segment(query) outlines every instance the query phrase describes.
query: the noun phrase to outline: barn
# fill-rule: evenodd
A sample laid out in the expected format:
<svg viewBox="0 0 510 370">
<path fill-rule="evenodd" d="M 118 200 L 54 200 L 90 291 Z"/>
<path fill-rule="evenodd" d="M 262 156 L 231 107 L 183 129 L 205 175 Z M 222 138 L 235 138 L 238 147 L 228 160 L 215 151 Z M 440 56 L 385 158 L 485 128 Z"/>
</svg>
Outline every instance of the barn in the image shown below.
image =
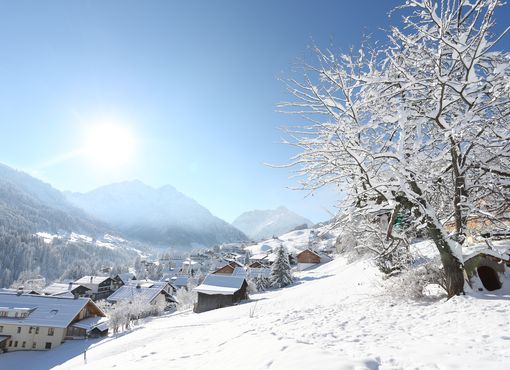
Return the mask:
<svg viewBox="0 0 510 370">
<path fill-rule="evenodd" d="M 194 312 L 198 313 L 229 306 L 239 303 L 241 300 L 248 299 L 247 288 L 248 285 L 244 276 L 220 275 L 211 274 L 206 277 L 202 283 L 194 289 L 198 294 L 198 300 L 194 307 Z"/>
</svg>

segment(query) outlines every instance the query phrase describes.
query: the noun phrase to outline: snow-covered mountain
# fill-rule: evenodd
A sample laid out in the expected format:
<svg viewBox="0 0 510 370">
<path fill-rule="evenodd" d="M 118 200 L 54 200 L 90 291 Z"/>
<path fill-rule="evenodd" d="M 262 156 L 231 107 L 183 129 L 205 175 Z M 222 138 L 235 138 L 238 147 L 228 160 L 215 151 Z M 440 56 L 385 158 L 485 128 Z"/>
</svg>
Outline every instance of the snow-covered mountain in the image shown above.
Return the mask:
<svg viewBox="0 0 510 370">
<path fill-rule="evenodd" d="M 281 235 L 290 231 L 297 227 L 304 226 L 305 224 L 309 227 L 313 225 L 311 221 L 291 211 L 284 207 L 280 207 L 273 210 L 255 210 L 243 213 L 232 222 L 232 225 L 242 231 L 253 240 L 259 240 Z"/>
<path fill-rule="evenodd" d="M 94 236 L 103 234 L 110 230 L 107 226 L 87 214 L 67 201 L 60 191 L 56 190 L 50 185 L 27 174 L 4 165 L 0 163 L 0 223 L 7 231 L 20 230 L 31 232 L 77 232 Z"/>
<path fill-rule="evenodd" d="M 241 241 L 246 239 L 245 235 L 240 231 L 226 222 L 212 215 L 209 211 L 194 200 L 179 192 L 173 187 L 169 185 L 156 189 L 136 180 L 108 185 L 86 193 L 65 193 L 68 200 L 88 213 L 120 230 L 128 236 L 163 246 L 187 247 L 192 246 L 211 246 L 218 243 Z"/>
</svg>

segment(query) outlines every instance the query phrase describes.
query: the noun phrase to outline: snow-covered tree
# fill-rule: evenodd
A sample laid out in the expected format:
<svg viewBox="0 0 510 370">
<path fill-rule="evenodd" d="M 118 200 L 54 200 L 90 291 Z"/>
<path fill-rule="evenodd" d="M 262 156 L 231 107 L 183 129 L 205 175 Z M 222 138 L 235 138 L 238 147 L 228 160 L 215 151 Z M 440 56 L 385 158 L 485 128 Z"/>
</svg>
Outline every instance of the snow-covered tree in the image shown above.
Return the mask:
<svg viewBox="0 0 510 370">
<path fill-rule="evenodd" d="M 316 49 L 317 63 L 305 65 L 305 79 L 288 81 L 289 91 L 298 99 L 282 105 L 286 111 L 304 116 L 311 122 L 304 127 L 288 129 L 292 139 L 287 142 L 300 150 L 291 163 L 299 167 L 299 173 L 305 177 L 301 186 L 312 191 L 328 184 L 336 184 L 346 194 L 340 209 L 343 226 L 360 216 L 366 219 L 388 216 L 388 226 L 383 239 L 383 251 L 388 252 L 405 242 L 406 236 L 394 226 L 399 215 L 407 214 L 410 229 L 424 233 L 433 240 L 439 252 L 446 276 L 448 297 L 461 293 L 464 285 L 464 270 L 461 250 L 467 230 L 467 219 L 476 218 L 499 225 L 510 204 L 510 52 L 498 49 L 498 42 L 507 32 L 495 33 L 495 12 L 504 3 L 499 0 L 408 0 L 398 10 L 404 13 L 401 26 L 390 28 L 388 42 L 375 48 L 362 47 L 359 51 L 341 55 Z"/>
<path fill-rule="evenodd" d="M 276 257 L 271 267 L 271 285 L 276 288 L 281 288 L 290 285 L 293 281 L 289 259 L 287 251 L 283 245 L 281 245 L 275 250 Z"/>
</svg>

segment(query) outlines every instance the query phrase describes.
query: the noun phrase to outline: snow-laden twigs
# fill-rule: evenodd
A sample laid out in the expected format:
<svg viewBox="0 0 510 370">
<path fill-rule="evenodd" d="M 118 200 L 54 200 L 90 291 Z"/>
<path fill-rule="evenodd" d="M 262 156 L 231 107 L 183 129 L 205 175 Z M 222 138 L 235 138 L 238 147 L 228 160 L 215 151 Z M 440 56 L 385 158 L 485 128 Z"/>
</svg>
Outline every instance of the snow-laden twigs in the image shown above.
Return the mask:
<svg viewBox="0 0 510 370">
<path fill-rule="evenodd" d="M 297 130 L 287 129 L 290 138 L 288 142 L 300 150 L 291 163 L 302 177 L 301 186 L 313 191 L 333 182 L 346 194 L 341 210 L 355 214 L 355 218 L 376 219 L 383 214 L 404 213 L 409 221 L 407 231 L 419 230 L 433 239 L 440 253 L 448 278 L 448 292 L 450 296 L 463 290 L 462 256 L 458 249 L 470 231 L 467 227 L 468 219 L 478 218 L 482 222 L 499 222 L 510 205 L 510 52 L 495 49 L 495 45 L 506 32 L 494 34 L 494 13 L 503 3 L 499 0 L 480 0 L 474 5 L 464 1 L 447 3 L 431 0 L 413 0 L 398 8 L 403 12 L 403 27 L 393 27 L 389 33 L 387 45 L 376 50 L 363 47 L 359 52 L 336 56 L 330 51 L 315 49 L 318 61 L 316 65 L 305 65 L 305 78 L 288 80 L 287 87 L 296 100 L 281 106 L 286 112 L 306 116 L 310 124 Z M 396 233 L 391 222 L 382 238 L 388 246 L 377 249 L 384 255 L 394 239 L 405 241 L 407 235 Z M 345 227 L 354 218 L 345 216 L 338 221 Z M 365 223 L 359 228 L 372 235 L 370 223 Z"/>
</svg>

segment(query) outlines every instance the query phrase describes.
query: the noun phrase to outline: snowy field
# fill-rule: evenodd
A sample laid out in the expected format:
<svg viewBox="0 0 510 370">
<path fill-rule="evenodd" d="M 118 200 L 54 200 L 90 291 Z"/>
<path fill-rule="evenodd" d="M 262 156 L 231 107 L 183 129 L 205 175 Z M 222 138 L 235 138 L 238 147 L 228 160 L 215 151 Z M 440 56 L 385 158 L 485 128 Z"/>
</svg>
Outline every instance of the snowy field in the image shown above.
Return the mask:
<svg viewBox="0 0 510 370">
<path fill-rule="evenodd" d="M 45 369 L 53 367 L 60 369 L 319 369 L 499 369 L 510 368 L 510 313 L 510 295 L 460 296 L 450 300 L 411 302 L 393 300 L 383 294 L 379 272 L 367 261 L 349 264 L 341 257 L 314 270 L 302 272 L 297 283 L 286 289 L 254 295 L 249 303 L 199 314 L 188 312 L 152 319 L 128 333 L 98 341 L 70 341 L 49 352 L 19 352 L 0 355 L 0 369 Z M 82 351 L 88 345 L 86 365 Z"/>
</svg>

